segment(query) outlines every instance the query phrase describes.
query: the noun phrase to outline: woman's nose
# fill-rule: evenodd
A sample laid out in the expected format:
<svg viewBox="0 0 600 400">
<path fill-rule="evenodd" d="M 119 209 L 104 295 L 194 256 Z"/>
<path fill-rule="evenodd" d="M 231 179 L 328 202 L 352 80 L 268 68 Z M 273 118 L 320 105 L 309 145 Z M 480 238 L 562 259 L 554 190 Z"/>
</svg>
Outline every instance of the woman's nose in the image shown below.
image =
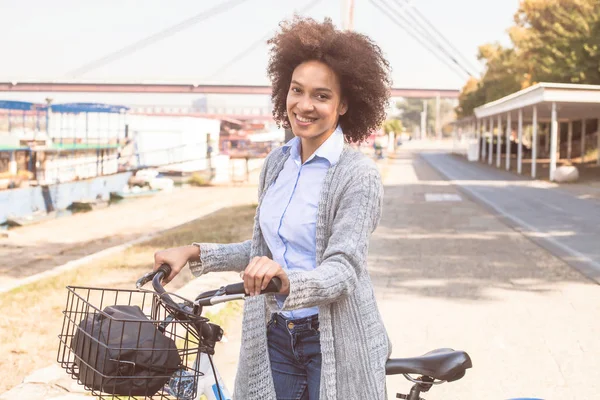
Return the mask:
<svg viewBox="0 0 600 400">
<path fill-rule="evenodd" d="M 298 104 L 298 108 L 302 111 L 307 112 L 314 110 L 314 105 L 309 97 L 305 96 L 303 96 L 300 100 Z"/>
</svg>

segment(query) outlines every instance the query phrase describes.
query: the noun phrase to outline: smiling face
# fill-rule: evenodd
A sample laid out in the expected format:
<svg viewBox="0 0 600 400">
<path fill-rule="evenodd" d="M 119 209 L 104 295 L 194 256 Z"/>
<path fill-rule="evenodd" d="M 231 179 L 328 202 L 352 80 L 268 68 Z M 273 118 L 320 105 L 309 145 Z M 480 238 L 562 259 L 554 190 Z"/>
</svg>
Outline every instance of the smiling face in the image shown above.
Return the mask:
<svg viewBox="0 0 600 400">
<path fill-rule="evenodd" d="M 313 151 L 321 145 L 335 130 L 338 122 L 339 116 L 344 114 L 347 110 L 346 102 L 342 99 L 340 82 L 333 70 L 327 65 L 319 61 L 307 61 L 297 66 L 294 70 L 286 102 L 287 115 L 290 122 L 293 133 L 302 139 L 303 145 L 310 143 Z"/>
</svg>

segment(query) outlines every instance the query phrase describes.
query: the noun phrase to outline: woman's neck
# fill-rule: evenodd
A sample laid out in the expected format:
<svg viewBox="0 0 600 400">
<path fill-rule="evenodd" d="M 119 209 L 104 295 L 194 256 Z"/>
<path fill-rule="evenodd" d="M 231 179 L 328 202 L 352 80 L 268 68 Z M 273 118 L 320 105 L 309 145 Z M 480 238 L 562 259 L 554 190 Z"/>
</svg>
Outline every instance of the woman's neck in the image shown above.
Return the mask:
<svg viewBox="0 0 600 400">
<path fill-rule="evenodd" d="M 335 131 L 336 127 L 328 132 L 313 138 L 301 138 L 301 152 L 300 150 L 301 158 L 302 165 L 307 159 L 311 157 L 314 153 Z"/>
</svg>

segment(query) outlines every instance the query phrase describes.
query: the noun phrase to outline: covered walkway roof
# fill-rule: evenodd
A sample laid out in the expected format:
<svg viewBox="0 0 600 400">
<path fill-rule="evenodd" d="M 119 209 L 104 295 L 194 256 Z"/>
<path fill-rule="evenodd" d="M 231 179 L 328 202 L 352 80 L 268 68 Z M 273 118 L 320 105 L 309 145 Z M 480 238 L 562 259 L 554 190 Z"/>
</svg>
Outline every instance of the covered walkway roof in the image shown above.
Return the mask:
<svg viewBox="0 0 600 400">
<path fill-rule="evenodd" d="M 558 120 L 577 120 L 587 118 L 600 118 L 600 85 L 589 85 L 554 83 L 539 83 L 535 85 L 476 108 L 474 112 L 478 119 L 485 118 L 497 115 L 510 113 L 513 121 L 517 120 L 519 108 L 523 113 L 524 121 L 532 121 L 533 106 L 537 106 L 537 115 L 538 121 L 551 121 L 552 103 L 556 103 Z"/>
<path fill-rule="evenodd" d="M 545 140 L 550 158 L 549 172 L 551 181 L 555 180 L 557 163 L 560 158 L 560 122 L 568 122 L 567 143 L 567 158 L 571 161 L 573 132 L 573 121 L 594 119 L 600 121 L 600 85 L 567 84 L 561 83 L 540 83 L 481 106 L 474 109 L 475 119 L 467 118 L 455 122 L 455 126 L 469 129 L 477 138 L 479 144 L 476 159 L 487 160 L 491 166 L 495 154 L 497 168 L 501 166 L 502 143 L 505 143 L 506 169 L 510 169 L 510 150 L 511 134 L 515 125 L 517 129 L 517 171 L 521 174 L 522 162 L 523 126 L 526 122 L 532 126 L 531 141 L 531 175 L 536 178 L 536 162 L 539 143 L 538 126 L 539 122 L 550 122 L 549 138 Z M 586 123 L 582 123 L 580 135 L 580 152 L 582 161 L 586 150 L 586 136 L 595 132 L 586 132 Z M 596 132 L 597 163 L 600 166 L 600 132 Z"/>
</svg>

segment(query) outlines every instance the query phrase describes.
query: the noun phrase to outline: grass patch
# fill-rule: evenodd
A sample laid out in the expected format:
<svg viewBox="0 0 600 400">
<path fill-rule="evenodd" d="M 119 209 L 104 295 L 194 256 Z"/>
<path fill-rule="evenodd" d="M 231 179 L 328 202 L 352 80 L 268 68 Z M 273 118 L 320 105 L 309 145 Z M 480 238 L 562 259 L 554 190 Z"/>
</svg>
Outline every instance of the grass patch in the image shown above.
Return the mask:
<svg viewBox="0 0 600 400">
<path fill-rule="evenodd" d="M 10 292 L 0 295 L 0 328 L 3 339 L 0 343 L 0 370 L 9 371 L 0 382 L 0 394 L 20 383 L 27 374 L 37 369 L 45 367 L 56 361 L 58 338 L 63 322 L 63 311 L 67 296 L 66 285 L 73 285 L 133 289 L 136 280 L 152 268 L 154 252 L 161 249 L 198 242 L 212 242 L 221 243 L 238 242 L 251 238 L 255 205 L 227 208 L 171 230 L 147 242 L 136 245 L 117 255 L 108 256 L 101 260 L 97 260 L 61 275 L 18 288 Z M 179 288 L 193 278 L 187 268 L 169 284 L 170 291 Z M 212 316 L 216 319 L 227 317 L 227 312 L 222 316 Z"/>
<path fill-rule="evenodd" d="M 223 308 L 216 312 L 207 311 L 202 314 L 205 316 L 212 322 L 220 326 L 226 331 L 230 321 L 234 318 L 240 315 L 243 309 L 243 303 L 240 301 L 232 301 L 225 304 Z"/>
<path fill-rule="evenodd" d="M 193 173 L 189 179 L 188 179 L 187 183 L 193 186 L 197 186 L 199 187 L 206 186 L 210 186 L 210 179 L 206 176 L 202 174 L 197 173 Z"/>
<path fill-rule="evenodd" d="M 597 149 L 591 149 L 586 152 L 585 159 L 587 161 L 593 161 L 597 160 L 599 150 Z"/>
</svg>

